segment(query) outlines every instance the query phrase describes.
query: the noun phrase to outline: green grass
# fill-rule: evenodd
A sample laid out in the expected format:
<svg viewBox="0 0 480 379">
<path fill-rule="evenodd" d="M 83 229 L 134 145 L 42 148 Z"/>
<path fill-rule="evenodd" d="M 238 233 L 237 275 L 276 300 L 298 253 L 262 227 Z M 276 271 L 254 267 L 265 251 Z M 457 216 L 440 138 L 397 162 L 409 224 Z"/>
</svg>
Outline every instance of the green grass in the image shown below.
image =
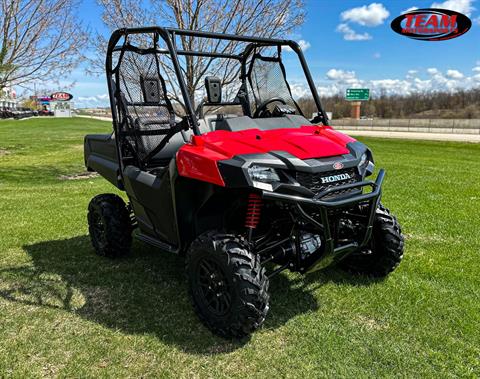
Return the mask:
<svg viewBox="0 0 480 379">
<path fill-rule="evenodd" d="M 90 198 L 99 193 L 115 191 L 102 177 L 77 180 L 60 180 L 59 176 L 83 172 L 83 134 L 109 131 L 109 123 L 86 119 L 46 119 L 0 122 L 0 377 L 97 377 L 370 377 L 478 377 L 480 373 L 480 236 L 480 145 L 396 140 L 362 139 L 373 149 L 378 166 L 387 170 L 383 201 L 398 216 L 407 237 L 405 260 L 387 280 L 377 282 L 353 277 L 332 269 L 305 277 L 284 272 L 271 281 L 271 309 L 264 327 L 248 340 L 237 342 L 226 341 L 214 336 L 200 324 L 190 306 L 183 276 L 181 259 L 136 241 L 132 257 L 116 261 L 105 260 L 94 255 L 87 236 L 86 209 Z"/>
</svg>

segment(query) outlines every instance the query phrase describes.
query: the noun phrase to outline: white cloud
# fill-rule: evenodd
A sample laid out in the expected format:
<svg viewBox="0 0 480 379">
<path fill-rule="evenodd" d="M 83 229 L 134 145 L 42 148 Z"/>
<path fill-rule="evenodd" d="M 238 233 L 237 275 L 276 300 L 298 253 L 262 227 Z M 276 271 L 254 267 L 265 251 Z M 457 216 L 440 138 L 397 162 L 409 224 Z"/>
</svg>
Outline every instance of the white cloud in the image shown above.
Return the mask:
<svg viewBox="0 0 480 379">
<path fill-rule="evenodd" d="M 418 71 L 416 70 L 410 69 L 412 70 L 408 70 L 407 73 L 406 78 L 409 79 L 413 79 L 417 77 L 417 75 Z"/>
<path fill-rule="evenodd" d="M 367 26 L 371 27 L 376 26 L 383 24 L 386 18 L 390 15 L 389 11 L 385 8 L 383 4 L 379 3 L 373 3 L 367 6 L 366 5 L 359 7 L 349 9 L 341 13 L 341 20 L 346 21 L 357 23 L 363 26 Z"/>
<path fill-rule="evenodd" d="M 328 79 L 343 82 L 350 79 L 355 78 L 355 75 L 356 76 L 354 71 L 346 71 L 339 69 L 330 69 L 326 74 L 326 75 Z"/>
<path fill-rule="evenodd" d="M 372 39 L 371 35 L 367 33 L 366 32 L 361 34 L 357 33 L 352 29 L 350 28 L 348 24 L 342 23 L 337 26 L 337 27 L 336 31 L 342 33 L 343 33 L 343 38 L 348 41 L 363 41 Z"/>
<path fill-rule="evenodd" d="M 472 20 L 473 22 L 474 23 L 478 25 L 480 25 L 480 16 L 479 16 Z"/>
<path fill-rule="evenodd" d="M 330 96 L 338 94 L 343 95 L 347 88 L 370 88 L 373 96 L 377 96 L 382 93 L 389 95 L 408 95 L 416 93 L 433 92 L 441 91 L 454 92 L 461 90 L 467 90 L 473 88 L 480 88 L 480 64 L 473 68 L 474 76 L 466 76 L 458 70 L 451 69 L 447 71 L 445 75 L 440 72 L 437 68 L 430 68 L 426 70 L 419 71 L 414 69 L 408 70 L 404 78 L 386 77 L 388 78 L 379 78 L 372 80 L 364 80 L 357 77 L 355 71 L 351 71 L 333 68 L 327 71 L 326 76 L 326 80 L 319 82 L 318 91 L 321 96 Z M 308 90 L 305 94 L 309 94 Z"/>
<path fill-rule="evenodd" d="M 338 94 L 341 91 L 334 85 L 330 85 L 332 86 L 318 86 L 317 89 L 318 94 L 322 97 L 326 97 Z"/>
<path fill-rule="evenodd" d="M 414 78 L 412 82 L 412 85 L 414 89 L 414 91 L 419 92 L 423 92 L 428 90 L 429 86 L 430 86 L 431 80 L 423 80 L 418 78 Z"/>
<path fill-rule="evenodd" d="M 294 83 L 290 83 L 290 89 L 294 98 L 298 99 L 304 97 L 304 96 L 308 96 L 310 92 L 307 87 L 303 84 Z"/>
<path fill-rule="evenodd" d="M 75 106 L 80 108 L 87 107 L 85 108 L 104 107 L 108 107 L 109 105 L 109 95 L 105 93 L 100 93 L 102 94 L 98 94 L 90 96 L 80 96 L 74 99 Z"/>
<path fill-rule="evenodd" d="M 418 7 L 414 6 L 411 7 L 406 9 L 401 12 L 402 14 L 407 13 L 411 11 L 413 11 L 419 9 Z"/>
<path fill-rule="evenodd" d="M 78 101 L 83 102 L 98 102 L 98 100 L 96 96 L 82 97 L 81 95 L 79 98 L 78 96 Z"/>
<path fill-rule="evenodd" d="M 448 71 L 447 69 L 447 75 L 449 78 L 456 79 L 461 79 L 465 76 L 462 73 L 457 70 L 453 70 L 449 69 Z"/>
<path fill-rule="evenodd" d="M 311 47 L 311 44 L 307 41 L 302 39 L 298 41 L 299 44 L 302 50 L 302 51 L 306 51 L 307 49 Z"/>
<path fill-rule="evenodd" d="M 298 42 L 298 43 L 300 47 L 303 52 L 307 50 L 307 49 L 311 47 L 311 43 L 303 39 L 300 39 Z M 288 46 L 283 47 L 284 50 L 289 52 L 294 51 Z"/>
<path fill-rule="evenodd" d="M 373 54 L 373 58 L 375 59 L 379 59 L 381 58 L 381 54 L 378 52 L 377 52 Z"/>
<path fill-rule="evenodd" d="M 411 83 L 405 80 L 397 79 L 381 79 L 379 80 L 372 80 L 370 83 L 371 88 L 377 93 L 395 94 L 399 93 L 406 94 L 411 94 Z"/>
<path fill-rule="evenodd" d="M 430 6 L 433 8 L 449 9 L 452 10 L 465 14 L 469 16 L 474 9 L 473 4 L 474 0 L 447 0 L 443 2 L 435 2 Z"/>
</svg>

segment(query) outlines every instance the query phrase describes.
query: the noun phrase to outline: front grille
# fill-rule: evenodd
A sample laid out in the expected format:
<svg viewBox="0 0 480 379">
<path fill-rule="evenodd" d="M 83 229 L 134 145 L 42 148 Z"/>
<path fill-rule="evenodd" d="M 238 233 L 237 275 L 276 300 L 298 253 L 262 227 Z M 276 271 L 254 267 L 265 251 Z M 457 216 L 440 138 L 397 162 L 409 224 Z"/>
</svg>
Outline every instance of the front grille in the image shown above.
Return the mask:
<svg viewBox="0 0 480 379">
<path fill-rule="evenodd" d="M 324 191 L 331 188 L 337 187 L 342 185 L 354 183 L 360 180 L 359 176 L 355 167 L 350 169 L 339 170 L 317 173 L 312 173 L 296 172 L 296 180 L 303 186 L 307 188 L 316 194 Z M 333 182 L 327 183 L 322 183 L 322 178 L 323 178 L 335 175 L 340 175 L 342 174 L 348 174 L 350 178 Z M 354 189 L 349 189 L 343 190 L 336 191 L 326 197 L 327 198 L 346 194 L 357 191 Z"/>
</svg>

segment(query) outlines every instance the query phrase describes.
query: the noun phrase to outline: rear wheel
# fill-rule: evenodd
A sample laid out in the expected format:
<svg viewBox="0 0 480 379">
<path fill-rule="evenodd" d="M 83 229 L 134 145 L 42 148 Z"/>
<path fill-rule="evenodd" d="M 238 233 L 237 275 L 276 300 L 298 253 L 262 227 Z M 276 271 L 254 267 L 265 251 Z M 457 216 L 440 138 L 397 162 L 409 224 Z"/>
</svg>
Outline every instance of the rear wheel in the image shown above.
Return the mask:
<svg viewBox="0 0 480 379">
<path fill-rule="evenodd" d="M 191 298 L 196 312 L 203 323 L 215 333 L 226 338 L 241 338 L 251 333 L 262 325 L 264 321 L 269 308 L 268 303 L 269 299 L 268 290 L 269 282 L 264 269 L 260 264 L 259 259 L 249 251 L 245 242 L 241 237 L 217 232 L 208 232 L 199 236 L 192 244 L 186 255 L 186 270 Z"/>
<path fill-rule="evenodd" d="M 90 203 L 88 209 L 88 216 L 87 216 L 91 241 L 96 253 L 101 256 L 112 258 L 127 255 L 130 251 L 132 240 L 132 224 L 129 212 L 123 200 L 118 196 L 114 194 L 102 194 L 93 198 Z"/>
<path fill-rule="evenodd" d="M 372 236 L 368 247 L 357 253 L 352 254 L 341 261 L 340 267 L 350 272 L 377 277 L 384 277 L 397 268 L 403 258 L 404 246 L 404 238 L 399 224 L 396 218 L 391 214 L 389 210 L 380 204 L 376 211 L 373 227 Z"/>
</svg>

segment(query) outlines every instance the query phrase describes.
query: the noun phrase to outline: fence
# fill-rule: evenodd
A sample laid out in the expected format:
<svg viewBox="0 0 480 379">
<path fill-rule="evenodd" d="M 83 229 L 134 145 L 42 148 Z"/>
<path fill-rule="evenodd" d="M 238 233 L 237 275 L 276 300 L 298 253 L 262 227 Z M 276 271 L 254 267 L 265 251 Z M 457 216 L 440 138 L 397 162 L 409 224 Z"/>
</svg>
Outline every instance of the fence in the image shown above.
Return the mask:
<svg viewBox="0 0 480 379">
<path fill-rule="evenodd" d="M 382 119 L 364 120 L 341 119 L 337 120 L 331 120 L 331 125 L 340 130 L 365 130 L 392 131 L 438 133 L 469 134 L 480 134 L 480 119 Z"/>
</svg>

